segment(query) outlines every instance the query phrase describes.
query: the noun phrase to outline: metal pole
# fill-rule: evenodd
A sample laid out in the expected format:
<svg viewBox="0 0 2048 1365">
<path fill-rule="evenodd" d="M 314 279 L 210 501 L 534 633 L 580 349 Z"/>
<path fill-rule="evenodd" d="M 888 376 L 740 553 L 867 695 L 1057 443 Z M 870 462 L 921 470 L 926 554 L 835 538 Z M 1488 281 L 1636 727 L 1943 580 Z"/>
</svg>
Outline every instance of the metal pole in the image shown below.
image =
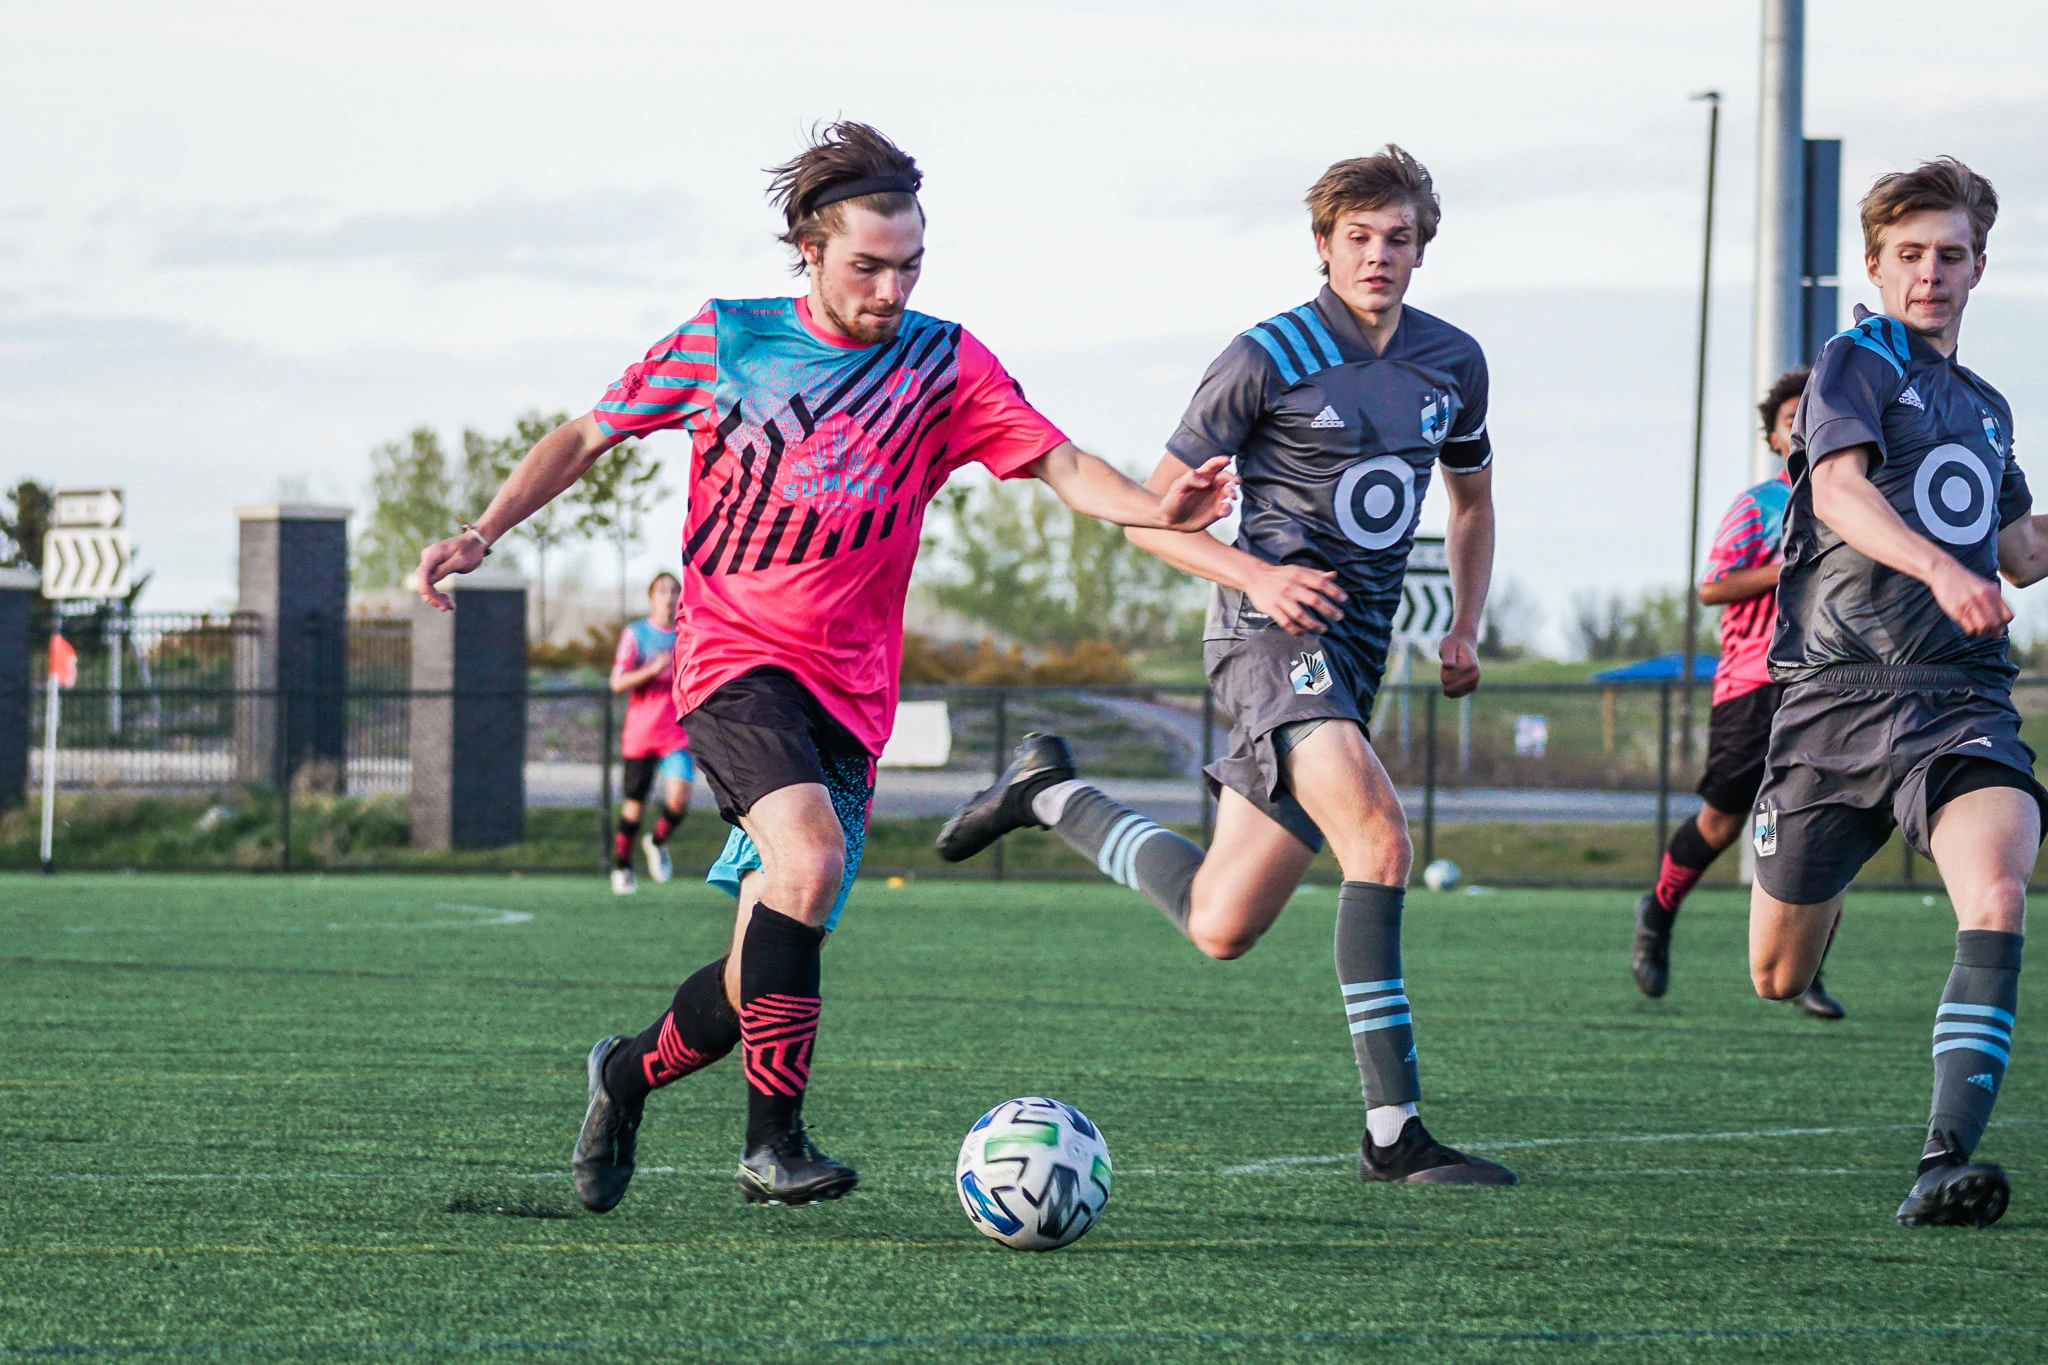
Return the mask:
<svg viewBox="0 0 2048 1365">
<path fill-rule="evenodd" d="M 1753 393 L 1764 394 L 1778 375 L 1800 363 L 1804 205 L 1803 70 L 1804 0 L 1763 0 L 1761 52 Z M 1763 482 L 1775 473 L 1775 456 L 1759 437 L 1752 444 L 1752 482 Z"/>
<path fill-rule="evenodd" d="M 122 729 L 122 681 L 123 675 L 122 652 L 126 632 L 125 627 L 127 604 L 123 602 L 116 604 L 109 615 L 108 628 L 109 643 L 108 692 L 108 723 L 110 734 L 118 738 Z"/>
<path fill-rule="evenodd" d="M 1214 795 L 1210 789 L 1205 769 L 1214 761 L 1214 694 L 1205 689 L 1203 696 L 1203 723 L 1201 760 L 1202 772 L 1197 774 L 1201 795 L 1202 827 L 1203 841 L 1205 848 L 1213 836 L 1214 824 Z"/>
<path fill-rule="evenodd" d="M 1425 868 L 1435 861 L 1435 821 L 1437 769 L 1437 706 L 1438 688 L 1430 687 L 1425 690 L 1425 772 L 1423 826 L 1423 859 Z"/>
<path fill-rule="evenodd" d="M 1459 729 L 1459 770 L 1461 778 L 1469 778 L 1471 767 L 1472 711 L 1472 695 L 1468 694 L 1460 700 Z"/>
<path fill-rule="evenodd" d="M 275 701 L 276 731 L 274 745 L 277 757 L 277 786 L 280 844 L 278 858 L 278 871 L 287 872 L 291 866 L 291 810 L 292 758 L 289 748 L 290 698 L 280 679 L 280 686 L 274 694 Z"/>
<path fill-rule="evenodd" d="M 1702 266 L 1695 375 L 1695 394 L 1686 569 L 1684 579 L 1684 625 L 1681 676 L 1685 685 L 1681 701 L 1681 756 L 1689 765 L 1693 752 L 1695 663 L 1698 650 L 1699 604 L 1697 587 L 1701 507 L 1703 451 L 1711 287 L 1711 277 L 1720 95 L 1716 90 L 1694 97 L 1709 102 Z"/>
<path fill-rule="evenodd" d="M 1669 814 L 1672 702 L 1671 683 L 1660 684 L 1658 756 L 1659 769 L 1657 811 L 1656 855 L 1660 859 L 1669 837 Z"/>
<path fill-rule="evenodd" d="M 993 705 L 994 738 L 992 768 L 994 775 L 999 778 L 1006 764 L 1007 744 L 1007 691 L 998 687 L 995 693 Z M 992 876 L 999 881 L 1005 879 L 1004 847 L 1002 841 L 998 840 L 992 852 L 993 860 Z"/>
<path fill-rule="evenodd" d="M 600 750 L 600 800 L 598 810 L 598 825 L 601 868 L 609 869 L 612 862 L 611 850 L 612 772 L 611 762 L 614 727 L 614 694 L 608 684 L 603 694 L 602 717 L 602 734 Z"/>
<path fill-rule="evenodd" d="M 46 682 L 45 744 L 43 767 L 40 857 L 42 870 L 46 873 L 54 873 L 54 808 L 61 690 L 53 667 Z"/>
</svg>

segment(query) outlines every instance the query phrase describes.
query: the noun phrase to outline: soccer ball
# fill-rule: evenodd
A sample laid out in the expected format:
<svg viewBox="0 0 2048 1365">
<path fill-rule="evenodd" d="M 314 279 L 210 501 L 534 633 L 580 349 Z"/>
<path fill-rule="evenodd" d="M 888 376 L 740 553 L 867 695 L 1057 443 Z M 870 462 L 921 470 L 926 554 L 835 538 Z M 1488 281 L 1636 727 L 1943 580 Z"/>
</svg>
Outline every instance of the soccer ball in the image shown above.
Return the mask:
<svg viewBox="0 0 2048 1365">
<path fill-rule="evenodd" d="M 1446 891 L 1455 888 L 1461 880 L 1461 871 L 1456 864 L 1444 859 L 1438 859 L 1428 864 L 1424 871 L 1423 882 L 1432 891 Z"/>
<path fill-rule="evenodd" d="M 1111 1165 L 1105 1141 L 1093 1123 L 1075 1107 L 1051 1099 L 1026 1096 L 1001 1103 L 977 1120 L 962 1143 L 956 1168 L 956 1184 L 961 1203 L 973 1225 L 987 1237 L 1019 1250 L 1052 1251 L 1073 1243 L 1093 1225 L 1111 1196 Z"/>
</svg>

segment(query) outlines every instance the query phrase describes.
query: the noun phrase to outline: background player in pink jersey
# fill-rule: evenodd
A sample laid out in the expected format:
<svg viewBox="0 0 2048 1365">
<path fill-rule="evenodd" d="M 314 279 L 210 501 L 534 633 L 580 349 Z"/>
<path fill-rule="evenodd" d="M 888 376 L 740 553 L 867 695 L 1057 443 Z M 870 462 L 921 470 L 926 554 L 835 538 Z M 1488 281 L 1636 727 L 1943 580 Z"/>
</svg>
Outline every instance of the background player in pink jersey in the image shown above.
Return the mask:
<svg viewBox="0 0 2048 1365">
<path fill-rule="evenodd" d="M 1202 462 L 1156 494 L 1075 447 L 1033 407 L 988 349 L 959 325 L 906 309 L 924 262 L 924 224 L 916 163 L 871 127 L 840 122 L 776 172 L 773 191 L 808 290 L 806 297 L 711 301 L 633 364 L 592 410 L 541 439 L 471 528 L 422 552 L 423 597 L 444 611 L 453 605 L 434 584 L 480 564 L 491 543 L 571 485 L 617 440 L 673 427 L 691 436 L 689 503 L 682 545 L 682 617 L 689 647 L 675 668 L 675 701 L 706 781 L 738 834 L 721 862 L 741 880 L 733 951 L 690 976 L 663 1014 L 637 1037 L 604 1037 L 588 1055 L 589 1106 L 572 1165 L 579 1199 L 596 1212 L 616 1206 L 633 1175 L 638 1127 L 648 1093 L 741 1048 L 748 1092 L 747 1133 L 738 1182 L 749 1202 L 798 1204 L 840 1197 L 858 1182 L 854 1169 L 819 1152 L 800 1122 L 820 1012 L 819 955 L 860 862 L 876 760 L 894 723 L 906 593 L 926 506 L 953 471 L 977 462 L 999 477 L 1037 476 L 1074 510 L 1120 525 L 1198 532 L 1228 512 L 1235 483 L 1222 458 Z"/>
<path fill-rule="evenodd" d="M 676 575 L 663 571 L 649 583 L 649 615 L 628 624 L 621 634 L 610 679 L 611 690 L 629 696 L 621 735 L 621 753 L 624 760 L 621 811 L 613 842 L 612 889 L 617 894 L 632 894 L 637 888 L 631 866 L 632 847 L 640 833 L 645 803 L 657 778 L 661 783 L 662 808 L 641 841 L 650 878 L 666 884 L 674 875 L 665 843 L 687 814 L 695 772 L 686 732 L 678 718 L 673 699 L 674 662 L 678 637 L 677 607 L 681 584 Z"/>
<path fill-rule="evenodd" d="M 1666 848 L 1655 887 L 1638 901 L 1631 971 L 1638 986 L 1648 997 L 1662 997 L 1669 987 L 1669 953 L 1675 917 L 1684 899 L 1714 860 L 1742 834 L 1762 780 L 1773 718 L 1784 688 L 1771 680 L 1766 661 L 1777 620 L 1776 593 L 1782 562 L 1783 525 L 1792 487 L 1782 467 L 1776 476 L 1739 494 L 1720 524 L 1698 592 L 1703 605 L 1724 607 L 1719 626 L 1721 653 L 1715 674 L 1706 766 L 1698 787 L 1703 803 L 1699 814 L 1680 823 Z M 1781 460 L 1788 454 L 1795 417 L 1810 372 L 1802 367 L 1780 376 L 1758 406 L 1767 442 Z M 1846 1011 L 1825 989 L 1818 973 L 1793 1002 L 1817 1018 L 1840 1019 Z"/>
</svg>

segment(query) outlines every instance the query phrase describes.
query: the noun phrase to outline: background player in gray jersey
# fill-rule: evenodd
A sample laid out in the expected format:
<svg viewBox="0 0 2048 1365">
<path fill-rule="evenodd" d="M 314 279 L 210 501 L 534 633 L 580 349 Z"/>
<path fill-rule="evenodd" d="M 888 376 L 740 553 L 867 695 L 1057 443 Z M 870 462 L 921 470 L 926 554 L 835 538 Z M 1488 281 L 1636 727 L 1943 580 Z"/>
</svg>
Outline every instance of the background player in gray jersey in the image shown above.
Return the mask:
<svg viewBox="0 0 2048 1365">
<path fill-rule="evenodd" d="M 1156 488 L 1220 455 L 1237 461 L 1244 514 L 1234 546 L 1205 535 L 1132 534 L 1134 543 L 1218 585 L 1204 637 L 1209 683 L 1233 721 L 1230 753 L 1208 771 L 1221 790 L 1213 846 L 1228 855 L 1205 860 L 1200 848 L 1076 780 L 1068 747 L 1055 736 L 1028 736 L 1003 778 L 956 814 L 939 836 L 941 855 L 957 862 L 1022 824 L 1049 826 L 1111 876 L 1144 894 L 1206 955 L 1232 959 L 1246 953 L 1277 918 L 1328 834 L 1343 872 L 1334 950 L 1368 1111 L 1359 1174 L 1370 1181 L 1511 1185 L 1510 1171 L 1438 1144 L 1421 1124 L 1413 1025 L 1401 958 L 1400 923 L 1412 852 L 1399 799 L 1368 741 L 1367 723 L 1385 662 L 1418 513 L 1436 464 L 1450 472 L 1449 555 L 1457 615 L 1440 648 L 1444 692 L 1457 698 L 1479 683 L 1476 637 L 1491 570 L 1494 538 L 1485 359 L 1474 340 L 1402 300 L 1436 226 L 1439 207 L 1426 169 L 1392 145 L 1377 155 L 1332 165 L 1308 194 L 1314 238 L 1329 283 L 1316 299 L 1248 329 L 1209 368 L 1149 485 Z"/>
<path fill-rule="evenodd" d="M 1751 968 L 1760 995 L 1793 997 L 1812 979 L 1847 883 L 1897 826 L 1939 869 L 1959 922 L 1955 962 L 1935 1018 L 1932 1116 L 1917 1178 L 1897 1217 L 1904 1224 L 1991 1224 L 2006 1208 L 2008 1183 L 1997 1165 L 1973 1161 L 2010 1058 L 2028 881 L 2037 856 L 2047 794 L 2033 776 L 2033 751 L 2020 740 L 1998 572 L 2020 586 L 2048 575 L 2048 518 L 2033 517 L 2027 484 L 2013 457 L 2011 410 L 1995 389 L 1955 360 L 1962 313 L 1985 267 L 1985 242 L 1998 206 L 1991 185 L 1949 158 L 1880 178 L 1861 206 L 1868 275 L 1882 295 L 1883 313 L 1857 308 L 1855 324 L 1824 347 L 1800 407 L 1788 469 L 1793 479 L 1771 675 L 1786 684 L 1752 821 L 1757 860 L 1751 919 Z"/>
</svg>

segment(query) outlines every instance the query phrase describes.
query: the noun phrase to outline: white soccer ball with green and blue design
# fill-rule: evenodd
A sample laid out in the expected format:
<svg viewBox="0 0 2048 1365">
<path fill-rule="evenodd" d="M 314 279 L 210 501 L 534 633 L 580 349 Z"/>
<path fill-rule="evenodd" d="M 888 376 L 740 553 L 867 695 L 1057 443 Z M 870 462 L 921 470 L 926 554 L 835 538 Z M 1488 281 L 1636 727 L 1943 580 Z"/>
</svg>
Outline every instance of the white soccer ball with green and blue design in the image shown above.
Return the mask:
<svg viewBox="0 0 2048 1365">
<path fill-rule="evenodd" d="M 981 1117 L 965 1135 L 956 1167 L 956 1189 L 971 1223 L 987 1237 L 1018 1250 L 1048 1251 L 1067 1246 L 1083 1235 L 1101 1215 L 1111 1193 L 1111 1165 L 1106 1143 L 1097 1127 L 1074 1106 L 1043 1097 L 1024 1097 L 1003 1102 Z"/>
</svg>

